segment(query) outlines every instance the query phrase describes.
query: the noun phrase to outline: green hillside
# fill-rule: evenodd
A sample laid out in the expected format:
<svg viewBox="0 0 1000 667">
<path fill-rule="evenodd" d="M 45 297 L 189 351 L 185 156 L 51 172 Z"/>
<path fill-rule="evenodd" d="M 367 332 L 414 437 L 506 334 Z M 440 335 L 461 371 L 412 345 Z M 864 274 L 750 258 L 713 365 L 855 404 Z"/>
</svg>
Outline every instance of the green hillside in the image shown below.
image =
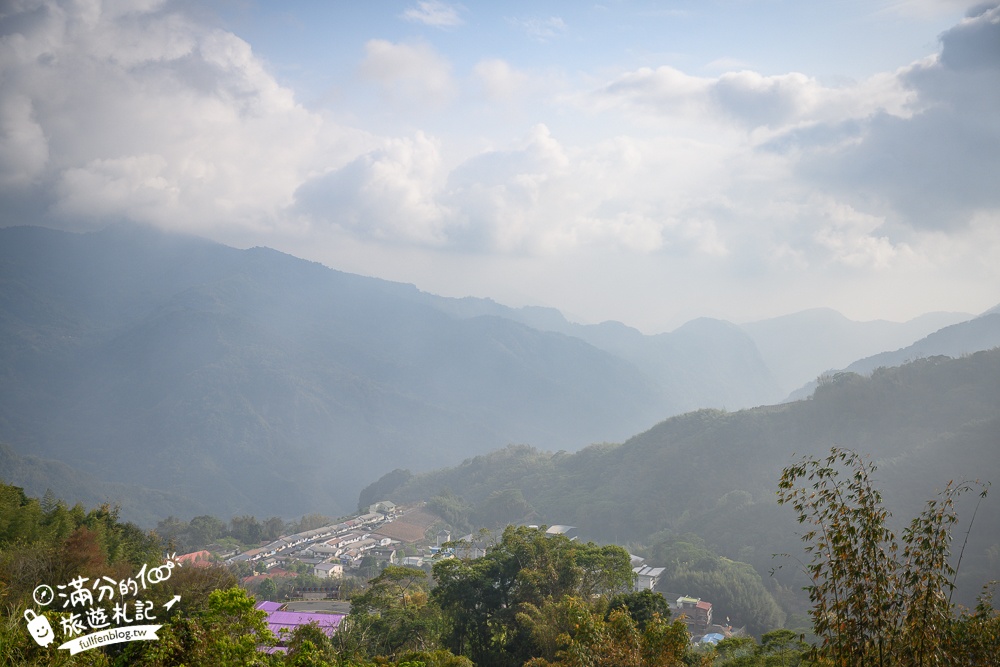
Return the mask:
<svg viewBox="0 0 1000 667">
<path fill-rule="evenodd" d="M 526 447 L 511 447 L 467 460 L 457 467 L 409 477 L 398 474 L 362 493 L 363 500 L 377 490 L 398 501 L 448 497 L 454 507 L 482 513 L 507 490 L 517 489 L 526 504 L 515 511 L 538 523 L 575 525 L 587 539 L 654 546 L 690 534 L 698 536 L 716 553 L 750 563 L 764 576 L 776 565 L 773 553 L 798 551 L 799 543 L 792 512 L 777 506 L 775 496 L 782 468 L 800 455 L 824 455 L 833 446 L 851 448 L 870 456 L 878 466 L 877 481 L 898 525 L 918 514 L 924 502 L 951 479 L 1000 480 L 1000 353 L 999 349 L 956 359 L 937 357 L 874 372 L 870 378 L 848 373 L 826 380 L 809 400 L 730 413 L 708 409 L 671 418 L 621 444 L 595 445 L 575 453 L 549 453 Z M 982 582 L 1000 575 L 1000 501 L 992 495 L 979 508 L 960 572 L 968 601 Z M 790 573 L 781 571 L 775 580 L 789 582 Z M 971 517 L 972 508 L 963 508 L 959 516 Z"/>
</svg>

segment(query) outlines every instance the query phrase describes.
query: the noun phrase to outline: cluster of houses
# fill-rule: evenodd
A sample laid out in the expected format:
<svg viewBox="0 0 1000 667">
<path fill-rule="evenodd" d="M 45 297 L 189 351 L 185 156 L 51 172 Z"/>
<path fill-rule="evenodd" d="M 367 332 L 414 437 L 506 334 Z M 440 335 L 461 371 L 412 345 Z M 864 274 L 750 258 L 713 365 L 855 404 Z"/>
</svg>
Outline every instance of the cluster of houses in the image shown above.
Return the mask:
<svg viewBox="0 0 1000 667">
<path fill-rule="evenodd" d="M 282 537 L 266 545 L 231 556 L 224 563 L 228 565 L 243 562 L 262 565 L 265 570 L 292 562 L 306 563 L 313 566 L 313 574 L 323 578 L 342 576 L 346 568 L 358 568 L 363 558 L 370 555 L 379 560 L 395 562 L 397 541 L 376 532 L 379 527 L 391 521 L 401 511 L 396 505 L 388 501 L 383 501 L 371 506 L 369 512 L 338 523 Z"/>
<path fill-rule="evenodd" d="M 283 537 L 268 544 L 230 557 L 225 563 L 249 562 L 262 565 L 267 569 L 291 562 L 312 564 L 313 573 L 322 578 L 335 578 L 343 576 L 345 570 L 359 567 L 363 558 L 370 556 L 380 561 L 414 567 L 424 567 L 436 560 L 453 557 L 474 558 L 484 556 L 491 540 L 480 535 L 467 535 L 453 541 L 451 533 L 445 529 L 437 533 L 434 545 L 426 548 L 418 555 L 397 557 L 397 549 L 402 542 L 379 532 L 380 527 L 387 534 L 398 534 L 389 525 L 403 513 L 403 509 L 388 501 L 383 501 L 370 506 L 369 512 L 335 524 Z M 712 623 L 712 604 L 695 597 L 666 594 L 674 614 L 683 618 L 694 641 L 715 642 L 734 634 L 732 627 Z M 655 590 L 666 569 L 647 565 L 642 557 L 631 555 L 631 565 L 635 576 L 634 591 Z M 292 623 L 287 629 L 293 629 L 295 619 L 308 622 L 307 615 L 283 617 L 276 606 L 266 610 L 275 622 Z M 577 539 L 577 530 L 574 526 L 554 525 L 545 529 L 549 535 L 563 535 L 572 540 Z M 324 615 L 323 621 L 329 624 L 323 630 L 331 634 L 340 618 Z"/>
</svg>

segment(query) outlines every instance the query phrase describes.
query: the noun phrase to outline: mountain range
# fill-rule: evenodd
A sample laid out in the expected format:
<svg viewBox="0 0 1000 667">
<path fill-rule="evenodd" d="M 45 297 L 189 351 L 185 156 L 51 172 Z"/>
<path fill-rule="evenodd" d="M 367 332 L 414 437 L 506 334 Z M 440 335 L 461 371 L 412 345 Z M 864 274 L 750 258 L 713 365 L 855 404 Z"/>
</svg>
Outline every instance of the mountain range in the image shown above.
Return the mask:
<svg viewBox="0 0 1000 667">
<path fill-rule="evenodd" d="M 691 534 L 724 557 L 749 563 L 763 576 L 780 564 L 791 566 L 773 580 L 794 591 L 809 582 L 798 579 L 794 560 L 774 559 L 776 553 L 796 554 L 805 563 L 798 535 L 804 532 L 791 508 L 778 506 L 776 496 L 782 469 L 805 456 L 825 458 L 833 447 L 853 449 L 877 467 L 873 480 L 891 514 L 889 525 L 898 535 L 947 484 L 979 481 L 986 485 L 1000 481 L 1000 348 L 952 359 L 939 355 L 891 368 L 881 367 L 868 377 L 846 371 L 823 379 L 810 399 L 738 411 L 702 410 L 672 417 L 620 444 L 593 445 L 574 453 L 554 453 L 517 445 L 468 459 L 453 467 L 417 474 L 395 470 L 361 492 L 361 505 L 378 496 L 401 502 L 427 501 L 449 521 L 504 525 L 508 522 L 573 525 L 584 539 L 640 546 L 661 559 L 675 541 L 692 542 Z M 1000 566 L 1000 503 L 991 492 L 983 499 L 970 491 L 958 503 L 959 524 L 952 528 L 954 558 L 961 552 L 962 602 L 969 605 L 984 583 L 996 579 Z"/>
<path fill-rule="evenodd" d="M 988 330 L 975 341 L 986 340 L 997 327 L 990 318 L 958 314 L 932 314 L 906 323 L 854 323 L 831 311 L 814 311 L 745 325 L 700 318 L 668 333 L 645 335 L 620 323 L 574 324 L 552 309 L 507 307 L 485 299 L 452 299 L 424 293 L 413 286 L 344 273 L 265 248 L 239 250 L 197 238 L 114 225 L 98 233 L 77 234 L 35 227 L 0 228 L 0 444 L 0 477 L 40 495 L 48 487 L 71 500 L 120 502 L 124 516 L 148 524 L 170 513 L 296 515 L 308 512 L 347 513 L 365 484 L 393 468 L 432 469 L 514 443 L 527 443 L 549 450 L 576 450 L 595 442 L 623 440 L 672 415 L 707 407 L 734 409 L 777 402 L 825 370 L 935 335 L 952 342 L 971 326 Z M 968 338 L 959 352 L 982 350 Z"/>
</svg>

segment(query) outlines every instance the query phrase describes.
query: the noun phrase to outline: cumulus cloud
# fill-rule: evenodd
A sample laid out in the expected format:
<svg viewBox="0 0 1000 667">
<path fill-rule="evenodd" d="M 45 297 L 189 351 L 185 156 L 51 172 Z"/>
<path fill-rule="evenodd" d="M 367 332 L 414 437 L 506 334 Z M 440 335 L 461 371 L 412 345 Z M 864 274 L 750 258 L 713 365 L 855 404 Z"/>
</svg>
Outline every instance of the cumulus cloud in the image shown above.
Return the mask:
<svg viewBox="0 0 1000 667">
<path fill-rule="evenodd" d="M 922 229 L 953 229 L 966 226 L 977 214 L 1000 216 L 1000 192 L 995 175 L 1000 172 L 1000 77 L 1000 6 L 980 7 L 975 13 L 941 36 L 942 49 L 939 56 L 914 65 L 899 73 L 899 80 L 912 92 L 912 115 L 899 116 L 884 112 L 874 114 L 860 125 L 854 141 L 845 142 L 834 149 L 804 154 L 802 168 L 818 186 L 827 188 L 857 205 L 878 212 L 897 224 Z"/>
<path fill-rule="evenodd" d="M 47 196 L 35 200 L 48 208 L 32 212 L 36 220 L 75 225 L 92 218 L 96 225 L 120 217 L 206 232 L 217 224 L 272 225 L 305 175 L 345 159 L 367 140 L 363 135 L 342 130 L 297 105 L 292 94 L 268 74 L 247 43 L 232 34 L 198 25 L 159 2 L 79 2 L 70 4 L 30 0 L 11 10 L 0 38 L 0 75 L 4 82 L 0 108 L 0 196 L 19 198 L 27 187 L 42 188 Z M 7 223 L 34 221 L 4 218 Z"/>
<path fill-rule="evenodd" d="M 623 74 L 607 84 L 592 95 L 600 107 L 607 108 L 616 106 L 639 110 L 657 115 L 684 115 L 701 113 L 705 109 L 707 92 L 711 84 L 709 80 L 688 75 L 670 66 L 662 66 L 655 69 L 645 68 Z"/>
<path fill-rule="evenodd" d="M 395 140 L 337 170 L 311 180 L 297 192 L 297 212 L 317 225 L 331 225 L 368 239 L 482 253 L 552 257 L 583 249 L 616 248 L 641 254 L 659 251 L 722 257 L 730 252 L 721 228 L 706 203 L 714 197 L 713 176 L 724 161 L 723 155 L 693 142 L 652 142 L 621 138 L 594 146 L 570 147 L 559 141 L 545 125 L 536 125 L 525 137 L 509 146 L 484 151 L 449 170 L 444 167 L 437 142 L 423 135 L 408 140 Z"/>
<path fill-rule="evenodd" d="M 995 3 L 971 9 L 966 19 L 941 36 L 941 52 L 894 72 L 879 74 L 861 82 L 831 87 L 799 73 L 766 76 L 752 71 L 729 72 L 715 77 L 691 76 L 668 66 L 628 71 L 595 90 L 581 102 L 605 110 L 621 110 L 646 122 L 714 124 L 722 133 L 740 127 L 756 161 L 769 152 L 789 164 L 785 184 L 770 183 L 772 189 L 827 192 L 858 211 L 883 221 L 884 233 L 902 238 L 907 230 L 954 229 L 964 226 L 977 215 L 1000 215 L 1000 192 L 994 175 L 1000 171 L 1000 51 L 1000 8 Z M 884 258 L 892 253 L 874 237 L 866 242 Z M 830 241 L 825 247 L 839 254 L 843 248 Z"/>
<path fill-rule="evenodd" d="M 453 27 L 463 24 L 456 8 L 438 0 L 429 0 L 419 2 L 414 6 L 406 9 L 400 17 L 409 21 L 437 27 Z"/>
<path fill-rule="evenodd" d="M 480 249 L 551 256 L 583 249 L 618 248 L 632 253 L 677 252 L 722 256 L 728 252 L 723 235 L 705 204 L 715 190 L 712 181 L 722 156 L 697 142 L 668 140 L 644 141 L 623 137 L 591 146 L 565 146 L 543 125 L 538 125 L 517 145 L 501 150 L 486 151 L 452 170 L 442 197 L 459 218 L 454 237 L 456 243 Z"/>
<path fill-rule="evenodd" d="M 411 243 L 435 246 L 444 244 L 448 212 L 436 199 L 443 175 L 438 144 L 419 133 L 414 139 L 390 140 L 377 149 L 361 156 L 341 168 L 308 181 L 299 188 L 296 196 L 298 212 L 320 224 L 332 224 L 363 237 L 396 243 Z"/>
<path fill-rule="evenodd" d="M 451 74 L 451 65 L 427 43 L 394 43 L 386 40 L 374 39 L 365 44 L 365 57 L 360 69 L 362 76 L 378 83 L 391 99 L 398 103 L 412 104 L 416 103 L 434 106 L 443 106 L 455 96 L 457 90 Z"/>
<path fill-rule="evenodd" d="M 910 96 L 895 76 L 878 75 L 851 87 L 830 87 L 800 73 L 767 76 L 748 70 L 727 72 L 716 77 L 693 76 L 669 66 L 643 68 L 622 74 L 591 93 L 581 104 L 594 104 L 600 109 L 618 108 L 653 119 L 694 119 L 729 126 L 733 121 L 746 130 L 765 128 L 769 137 L 784 131 L 824 121 L 863 117 L 881 109 L 896 114 L 906 114 Z"/>
</svg>

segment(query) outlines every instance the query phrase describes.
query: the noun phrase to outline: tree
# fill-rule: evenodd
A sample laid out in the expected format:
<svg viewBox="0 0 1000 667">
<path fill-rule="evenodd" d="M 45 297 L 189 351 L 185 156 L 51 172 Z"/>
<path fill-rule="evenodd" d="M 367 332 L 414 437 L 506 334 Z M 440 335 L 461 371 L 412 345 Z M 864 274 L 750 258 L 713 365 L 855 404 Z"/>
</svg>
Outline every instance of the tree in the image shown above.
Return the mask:
<svg viewBox="0 0 1000 667">
<path fill-rule="evenodd" d="M 802 537 L 810 560 L 805 566 L 811 582 L 808 587 L 814 631 L 823 641 L 816 651 L 817 657 L 835 665 L 906 665 L 957 664 L 950 654 L 949 638 L 961 620 L 949 602 L 956 571 L 949 561 L 952 527 L 958 519 L 954 505 L 957 496 L 976 488 L 984 498 L 987 487 L 977 482 L 949 483 L 939 497 L 928 502 L 925 510 L 906 527 L 899 541 L 885 523 L 889 515 L 871 478 L 876 466 L 850 451 L 834 447 L 825 459 L 807 457 L 784 469 L 779 486 L 779 503 L 792 505 L 800 523 L 812 526 Z M 1000 645 L 994 638 L 988 651 L 969 664 L 984 664 L 994 657 Z"/>
<path fill-rule="evenodd" d="M 242 515 L 231 518 L 230 523 L 230 535 L 244 544 L 251 545 L 259 544 L 262 538 L 263 529 L 256 517 L 249 515 Z"/>
<path fill-rule="evenodd" d="M 265 578 L 259 585 L 257 591 L 257 596 L 263 600 L 269 600 L 274 601 L 277 597 L 277 586 L 273 579 L 269 578 Z"/>
<path fill-rule="evenodd" d="M 444 612 L 450 624 L 444 639 L 446 646 L 456 653 L 465 655 L 478 665 L 521 665 L 539 652 L 529 626 L 524 621 L 532 610 L 538 610 L 569 595 L 591 600 L 595 597 L 605 599 L 630 587 L 633 577 L 628 554 L 620 547 L 577 543 L 561 535 L 550 536 L 537 528 L 508 526 L 499 542 L 482 557 L 474 560 L 448 559 L 435 564 L 433 570 L 437 585 L 431 596 Z"/>
<path fill-rule="evenodd" d="M 470 516 L 470 520 L 476 525 L 483 526 L 493 529 L 504 526 L 521 520 L 533 513 L 533 508 L 524 498 L 520 489 L 507 489 L 499 491 L 495 491 L 475 507 Z"/>
<path fill-rule="evenodd" d="M 804 658 L 810 646 L 804 642 L 802 637 L 790 629 L 777 629 L 762 635 L 758 654 L 764 657 L 763 664 L 769 666 L 794 667 L 803 664 Z"/>
<path fill-rule="evenodd" d="M 336 655 L 329 637 L 322 630 L 316 622 L 297 627 L 287 640 L 287 657 L 284 664 L 299 667 L 329 665 L 336 664 Z"/>
<path fill-rule="evenodd" d="M 261 527 L 261 538 L 266 541 L 273 541 L 285 534 L 286 528 L 285 522 L 279 517 L 274 516 L 265 520 Z"/>
<path fill-rule="evenodd" d="M 190 536 L 190 547 L 195 548 L 202 548 L 210 544 L 225 533 L 226 527 L 225 522 L 215 516 L 207 515 L 201 515 L 192 518 L 188 526 L 188 532 Z"/>
<path fill-rule="evenodd" d="M 640 629 L 624 606 L 613 611 L 606 618 L 581 599 L 567 596 L 554 605 L 560 609 L 556 616 L 561 619 L 564 630 L 557 639 L 560 647 L 554 660 L 536 656 L 525 664 L 531 667 L 554 667 L 559 664 L 568 667 L 672 667 L 682 665 L 690 639 L 682 621 L 670 623 L 658 614 L 654 614 L 647 623 L 645 629 Z"/>
<path fill-rule="evenodd" d="M 165 548 L 172 551 L 186 552 L 189 541 L 189 524 L 171 515 L 157 522 L 155 532 L 162 540 Z"/>
<path fill-rule="evenodd" d="M 657 615 L 665 619 L 669 619 L 672 612 L 669 604 L 662 594 L 649 590 L 644 590 L 637 592 L 621 593 L 612 598 L 608 610 L 607 616 L 617 609 L 625 608 L 640 630 L 645 630 L 647 624 Z"/>
<path fill-rule="evenodd" d="M 370 581 L 368 590 L 353 597 L 347 630 L 354 633 L 358 652 L 373 657 L 377 655 L 396 656 L 406 652 L 431 650 L 437 648 L 442 628 L 441 614 L 436 604 L 428 604 L 427 573 L 421 569 L 388 565 L 379 575 Z"/>
<path fill-rule="evenodd" d="M 184 614 L 175 614 L 158 630 L 159 640 L 150 642 L 131 642 L 125 646 L 117 664 L 144 667 L 158 667 L 192 665 L 217 665 L 221 667 L 238 667 L 267 664 L 267 657 L 258 647 L 273 645 L 276 639 L 265 621 L 266 614 L 254 608 L 254 599 L 238 587 L 212 590 L 206 604 L 191 608 Z"/>
</svg>

